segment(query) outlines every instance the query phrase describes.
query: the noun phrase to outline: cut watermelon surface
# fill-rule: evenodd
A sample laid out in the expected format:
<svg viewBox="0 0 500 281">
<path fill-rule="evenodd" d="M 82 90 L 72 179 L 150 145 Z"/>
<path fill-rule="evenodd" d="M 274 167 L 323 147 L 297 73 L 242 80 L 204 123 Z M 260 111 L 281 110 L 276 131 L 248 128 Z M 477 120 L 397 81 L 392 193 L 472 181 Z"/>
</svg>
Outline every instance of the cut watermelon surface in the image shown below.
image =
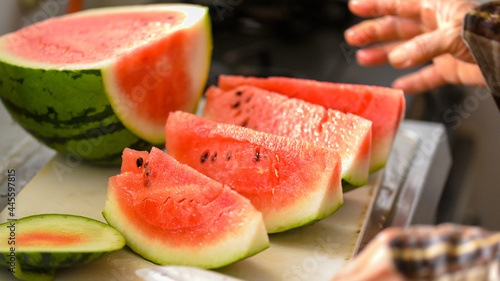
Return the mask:
<svg viewBox="0 0 500 281">
<path fill-rule="evenodd" d="M 145 258 L 159 264 L 170 264 L 194 266 L 205 268 L 217 268 L 255 254 L 269 247 L 269 241 L 261 213 L 254 208 L 250 201 L 229 188 L 205 176 L 186 165 L 181 164 L 173 158 L 157 148 L 152 148 L 150 153 L 124 149 L 122 172 L 110 178 L 105 206 L 103 214 L 108 223 L 120 231 L 125 237 L 130 248 Z"/>
<path fill-rule="evenodd" d="M 400 122 L 404 118 L 405 106 L 404 93 L 400 90 L 382 87 L 362 85 L 342 84 L 310 80 L 281 77 L 258 78 L 254 77 L 233 76 L 221 75 L 217 85 L 224 90 L 230 90 L 242 85 L 254 86 L 319 105 L 336 110 L 357 115 L 366 119 L 372 121 L 372 137 L 370 167 L 370 172 L 374 172 L 384 167 L 389 155 L 394 137 Z"/>
<path fill-rule="evenodd" d="M 203 111 L 203 116 L 210 120 L 238 125 L 259 131 L 289 137 L 306 141 L 333 149 L 340 155 L 342 163 L 342 180 L 353 186 L 361 186 L 366 184 L 368 180 L 371 143 L 371 122 L 355 115 L 329 109 L 297 99 L 292 98 L 251 86 L 241 86 L 231 90 L 225 91 L 212 85 L 205 93 L 206 101 Z"/>
<path fill-rule="evenodd" d="M 164 125 L 169 112 L 174 110 L 195 111 L 207 78 L 211 54 L 211 34 L 207 7 L 193 5 L 160 4 L 152 5 L 94 9 L 50 19 L 0 37 L 0 98 L 15 120 L 38 139 L 58 151 L 74 154 L 97 163 L 118 162 L 124 147 L 143 149 L 164 142 Z"/>
<path fill-rule="evenodd" d="M 257 210 L 261 210 L 268 233 L 279 232 L 311 223 L 329 216 L 343 204 L 341 180 L 341 159 L 335 151 L 306 142 L 294 139 L 261 132 L 235 125 L 216 122 L 186 112 L 175 112 L 170 114 L 165 128 L 167 152 L 180 162 L 188 165 L 211 178 L 228 186 L 251 201 Z"/>
</svg>

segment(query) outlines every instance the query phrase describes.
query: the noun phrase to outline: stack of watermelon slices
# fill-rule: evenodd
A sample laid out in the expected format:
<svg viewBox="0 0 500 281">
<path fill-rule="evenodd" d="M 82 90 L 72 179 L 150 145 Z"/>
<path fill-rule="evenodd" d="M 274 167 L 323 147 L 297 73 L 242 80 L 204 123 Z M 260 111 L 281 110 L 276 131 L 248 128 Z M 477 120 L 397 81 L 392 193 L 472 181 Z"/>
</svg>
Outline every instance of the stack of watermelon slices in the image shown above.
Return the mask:
<svg viewBox="0 0 500 281">
<path fill-rule="evenodd" d="M 221 76 L 218 87 L 210 87 L 206 93 L 207 101 L 203 110 L 203 117 L 180 111 L 170 113 L 165 128 L 167 154 L 155 148 L 151 152 L 124 150 L 121 174 L 110 179 L 104 215 L 107 221 L 124 234 L 130 247 L 144 257 L 156 263 L 189 265 L 207 268 L 216 268 L 253 255 L 269 247 L 268 233 L 275 233 L 306 225 L 329 216 L 343 204 L 342 188 L 348 185 L 362 185 L 367 182 L 368 174 L 385 166 L 395 133 L 404 113 L 404 97 L 401 91 L 378 87 L 339 84 L 287 78 L 254 78 L 234 76 Z"/>
</svg>

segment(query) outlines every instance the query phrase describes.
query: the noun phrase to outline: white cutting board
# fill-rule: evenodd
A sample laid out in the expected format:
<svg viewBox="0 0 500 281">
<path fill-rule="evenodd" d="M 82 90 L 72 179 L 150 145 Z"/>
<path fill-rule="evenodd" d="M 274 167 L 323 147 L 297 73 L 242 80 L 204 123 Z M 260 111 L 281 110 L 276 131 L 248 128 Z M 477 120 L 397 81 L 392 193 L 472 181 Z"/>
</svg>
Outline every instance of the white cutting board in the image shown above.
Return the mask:
<svg viewBox="0 0 500 281">
<path fill-rule="evenodd" d="M 254 256 L 217 270 L 224 273 L 246 280 L 272 281 L 277 280 L 313 280 L 317 281 L 328 280 L 353 256 L 361 233 L 382 178 L 383 172 L 378 172 L 370 177 L 370 184 L 345 194 L 343 206 L 335 213 L 329 217 L 312 225 L 270 236 L 271 247 Z M 44 213 L 56 213 L 80 215 L 106 222 L 101 214 L 105 202 L 108 178 L 120 172 L 118 168 L 95 167 L 76 162 L 72 159 L 57 155 L 40 171 L 16 197 L 15 218 Z M 134 253 L 128 247 L 85 265 L 56 271 L 56 280 L 88 280 L 125 281 L 140 280 L 135 274 L 136 269 L 155 266 Z M 0 270 L 0 280 L 17 280 L 6 270 Z M 0 213 L 0 222 L 5 222 L 9 218 L 7 209 Z"/>
</svg>

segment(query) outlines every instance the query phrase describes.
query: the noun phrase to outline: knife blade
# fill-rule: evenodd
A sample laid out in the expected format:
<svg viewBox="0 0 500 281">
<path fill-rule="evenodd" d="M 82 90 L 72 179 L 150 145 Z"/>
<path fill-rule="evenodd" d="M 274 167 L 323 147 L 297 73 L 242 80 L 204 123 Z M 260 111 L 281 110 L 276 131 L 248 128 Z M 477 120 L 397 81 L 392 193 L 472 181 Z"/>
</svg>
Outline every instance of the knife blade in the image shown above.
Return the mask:
<svg viewBox="0 0 500 281">
<path fill-rule="evenodd" d="M 136 271 L 136 275 L 146 281 L 243 281 L 243 280 L 232 277 L 213 271 L 199 268 L 195 267 L 183 266 L 156 266 L 156 267 L 140 269 Z"/>
</svg>

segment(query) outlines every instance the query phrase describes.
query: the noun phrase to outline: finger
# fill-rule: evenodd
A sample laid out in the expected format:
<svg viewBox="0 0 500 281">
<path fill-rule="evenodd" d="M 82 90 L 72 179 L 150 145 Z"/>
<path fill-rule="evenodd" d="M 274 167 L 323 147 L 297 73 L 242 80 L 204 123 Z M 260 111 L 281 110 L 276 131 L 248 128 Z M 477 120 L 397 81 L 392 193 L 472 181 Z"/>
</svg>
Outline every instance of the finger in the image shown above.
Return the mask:
<svg viewBox="0 0 500 281">
<path fill-rule="evenodd" d="M 395 68 L 407 68 L 423 64 L 442 54 L 450 53 L 457 57 L 457 58 L 470 60 L 468 51 L 463 48 L 467 48 L 461 39 L 461 29 L 456 27 L 437 29 L 432 32 L 422 34 L 417 36 L 391 51 L 389 55 L 389 61 Z"/>
<path fill-rule="evenodd" d="M 349 0 L 348 6 L 351 12 L 359 16 L 366 17 L 376 17 L 386 15 L 392 15 L 410 18 L 418 18 L 420 15 L 421 0 L 409 0 L 405 1 L 395 0 Z"/>
<path fill-rule="evenodd" d="M 377 46 L 361 49 L 356 52 L 356 57 L 359 64 L 365 66 L 377 66 L 389 63 L 388 62 L 388 55 L 393 49 L 402 44 L 401 42 L 391 42 L 393 43 L 382 44 Z"/>
<path fill-rule="evenodd" d="M 347 43 L 353 46 L 361 46 L 379 42 L 387 41 L 395 39 L 408 39 L 420 34 L 424 31 L 420 21 L 415 19 L 400 18 L 393 16 L 387 16 L 371 20 L 367 20 L 353 26 L 345 31 L 344 36 Z"/>
<path fill-rule="evenodd" d="M 433 65 L 422 68 L 418 71 L 414 73 L 403 76 L 397 79 L 393 83 L 393 87 L 399 89 L 403 90 L 406 94 L 414 94 L 421 93 L 426 91 L 431 90 L 446 84 L 446 81 L 437 70 L 437 68 Z"/>
<path fill-rule="evenodd" d="M 474 64 L 464 62 L 455 59 L 455 64 L 451 63 L 446 66 L 449 71 L 440 71 L 436 65 L 427 66 L 416 72 L 399 78 L 393 82 L 393 87 L 403 90 L 405 93 L 412 94 L 420 93 L 431 90 L 446 84 L 451 84 L 486 87 L 486 82 L 478 66 Z M 439 60 L 449 59 L 449 55 L 444 55 L 436 59 L 435 63 L 439 63 Z"/>
<path fill-rule="evenodd" d="M 474 63 L 468 63 L 463 61 L 457 60 L 453 60 L 454 64 L 450 68 L 456 71 L 449 71 L 441 72 L 444 78 L 447 82 L 460 85 L 475 86 L 486 86 L 486 82 L 484 78 L 478 65 Z M 451 55 L 446 54 L 435 59 L 435 64 L 439 64 L 445 60 L 451 61 Z"/>
</svg>

